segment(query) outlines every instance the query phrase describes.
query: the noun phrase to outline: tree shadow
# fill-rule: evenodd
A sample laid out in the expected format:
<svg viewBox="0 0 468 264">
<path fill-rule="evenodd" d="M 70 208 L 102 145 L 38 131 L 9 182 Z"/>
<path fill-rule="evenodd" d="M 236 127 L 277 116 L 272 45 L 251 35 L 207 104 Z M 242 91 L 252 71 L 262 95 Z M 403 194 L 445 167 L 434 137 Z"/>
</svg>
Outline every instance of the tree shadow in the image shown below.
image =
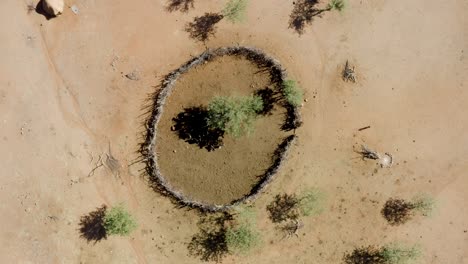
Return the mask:
<svg viewBox="0 0 468 264">
<path fill-rule="evenodd" d="M 199 257 L 203 261 L 211 261 L 220 262 L 229 252 L 226 240 L 226 223 L 233 220 L 233 216 L 231 214 L 224 212 L 224 213 L 208 216 L 203 218 L 198 222 L 199 232 L 193 236 L 191 241 L 188 245 L 188 249 L 191 256 Z"/>
<path fill-rule="evenodd" d="M 259 96 L 262 98 L 263 104 L 263 108 L 261 112 L 259 112 L 259 114 L 264 115 L 270 115 L 274 107 L 274 104 L 279 101 L 279 93 L 276 92 L 272 89 L 268 87 L 261 89 L 255 91 L 255 95 Z"/>
<path fill-rule="evenodd" d="M 298 0 L 295 4 L 293 10 L 290 15 L 289 28 L 293 29 L 300 35 L 304 34 L 304 29 L 307 24 L 311 24 L 314 17 L 319 16 L 324 12 L 329 10 L 327 9 L 321 9 L 315 6 L 320 2 L 317 0 Z"/>
<path fill-rule="evenodd" d="M 284 221 L 291 220 L 296 220 L 299 216 L 299 212 L 297 207 L 299 200 L 295 195 L 281 194 L 277 194 L 274 199 L 267 207 L 267 211 L 269 212 L 269 216 L 270 220 L 274 223 L 280 223 Z"/>
<path fill-rule="evenodd" d="M 204 42 L 211 36 L 213 36 L 216 30 L 216 24 L 223 19 L 223 15 L 216 13 L 205 13 L 204 15 L 199 17 L 195 17 L 194 21 L 187 24 L 185 30 L 185 31 L 189 33 L 191 38 L 199 41 Z"/>
<path fill-rule="evenodd" d="M 166 9 L 170 12 L 179 11 L 184 12 L 188 12 L 188 10 L 194 7 L 194 0 L 169 0 Z"/>
<path fill-rule="evenodd" d="M 389 224 L 394 226 L 403 224 L 410 220 L 413 214 L 414 205 L 410 202 L 408 202 L 402 199 L 389 199 L 385 204 L 381 212 L 383 216 L 388 222 Z"/>
<path fill-rule="evenodd" d="M 223 145 L 223 141 L 224 131 L 217 129 L 213 129 L 209 128 L 206 120 L 208 113 L 206 108 L 201 107 L 197 107 L 185 108 L 183 112 L 179 113 L 173 120 L 174 124 L 171 128 L 180 138 L 190 144 L 197 144 L 200 148 L 204 148 L 209 151 L 212 151 L 219 148 Z"/>
<path fill-rule="evenodd" d="M 384 257 L 380 248 L 373 246 L 366 246 L 368 247 L 363 247 L 354 249 L 351 253 L 346 254 L 343 259 L 346 264 L 382 264 L 387 263 Z"/>
<path fill-rule="evenodd" d="M 96 243 L 103 239 L 107 239 L 107 234 L 103 224 L 103 220 L 107 207 L 103 205 L 94 211 L 88 214 L 81 217 L 79 225 L 80 225 L 80 229 L 81 237 L 85 239 L 89 242 L 93 241 Z"/>
<path fill-rule="evenodd" d="M 281 129 L 285 131 L 289 131 L 294 130 L 298 128 L 302 125 L 302 122 L 300 118 L 298 118 L 299 116 L 299 109 L 289 104 L 285 104 L 284 108 L 285 107 L 287 111 L 286 114 L 286 118 L 285 122 L 282 126 Z"/>
</svg>

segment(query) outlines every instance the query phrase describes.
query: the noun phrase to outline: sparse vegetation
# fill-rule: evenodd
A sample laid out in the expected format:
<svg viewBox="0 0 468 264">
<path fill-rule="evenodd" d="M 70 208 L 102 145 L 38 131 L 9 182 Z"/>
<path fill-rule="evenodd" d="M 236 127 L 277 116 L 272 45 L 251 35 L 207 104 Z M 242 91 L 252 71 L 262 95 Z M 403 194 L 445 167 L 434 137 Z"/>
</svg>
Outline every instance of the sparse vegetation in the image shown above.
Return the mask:
<svg viewBox="0 0 468 264">
<path fill-rule="evenodd" d="M 391 244 L 383 247 L 381 251 L 382 256 L 386 264 L 408 264 L 420 257 L 421 251 L 419 247 L 415 246 L 407 247 L 397 244 Z"/>
<path fill-rule="evenodd" d="M 242 253 L 244 254 L 259 244 L 260 240 L 260 234 L 256 231 L 250 226 L 246 224 L 241 224 L 240 226 L 228 228 L 226 234 L 226 242 L 229 250 L 235 253 Z"/>
<path fill-rule="evenodd" d="M 244 21 L 247 7 L 248 0 L 229 0 L 225 7 L 222 11 L 222 14 L 231 22 L 240 22 Z"/>
<path fill-rule="evenodd" d="M 435 208 L 435 200 L 431 197 L 427 195 L 423 194 L 420 194 L 412 199 L 412 201 L 413 209 L 421 214 L 421 215 L 426 216 L 430 216 L 434 210 Z"/>
<path fill-rule="evenodd" d="M 324 200 L 324 194 L 317 189 L 309 189 L 302 193 L 301 197 L 300 197 L 298 205 L 301 212 L 303 216 L 311 216 L 320 214 L 324 210 L 323 206 Z"/>
<path fill-rule="evenodd" d="M 132 231 L 136 229 L 137 225 L 135 220 L 131 214 L 121 205 L 113 206 L 108 212 L 107 210 L 103 218 L 103 225 L 108 235 L 116 235 L 125 236 L 129 235 Z"/>
<path fill-rule="evenodd" d="M 426 195 L 419 195 L 410 201 L 406 201 L 402 199 L 396 199 L 390 198 L 385 204 L 381 212 L 385 219 L 392 225 L 400 225 L 405 223 L 409 220 L 414 216 L 415 212 L 417 212 L 424 216 L 427 216 L 431 214 L 435 207 L 435 201 L 430 197 Z"/>
<path fill-rule="evenodd" d="M 324 194 L 317 189 L 308 189 L 298 196 L 295 194 L 290 195 L 288 194 L 280 194 L 276 195 L 275 199 L 267 206 L 267 210 L 270 215 L 270 219 L 275 223 L 280 223 L 284 221 L 290 220 L 296 220 L 301 216 L 309 216 L 316 215 L 320 214 L 323 210 Z"/>
<path fill-rule="evenodd" d="M 207 41 L 209 37 L 214 35 L 216 30 L 216 24 L 222 20 L 223 18 L 227 18 L 227 20 L 234 23 L 243 21 L 245 17 L 248 0 L 229 0 L 229 1 L 221 12 L 217 13 L 206 13 L 202 16 L 198 17 L 195 17 L 194 21 L 187 24 L 185 30 L 185 31 L 189 33 L 191 38 L 203 42 Z M 167 8 L 170 10 L 178 10 L 185 11 L 189 9 L 189 5 L 193 5 L 193 1 L 187 0 L 177 0 Z"/>
<path fill-rule="evenodd" d="M 325 8 L 318 8 L 319 0 L 297 0 L 295 4 L 294 8 L 290 16 L 289 27 L 293 29 L 300 35 L 304 33 L 304 29 L 307 24 L 311 24 L 315 17 L 321 17 L 322 13 L 333 10 L 342 11 L 346 7 L 345 0 L 331 0 Z"/>
<path fill-rule="evenodd" d="M 303 94 L 299 87 L 297 85 L 296 81 L 292 80 L 286 80 L 283 82 L 282 91 L 284 96 L 288 104 L 292 105 L 294 107 L 298 107 L 301 105 L 303 98 Z"/>
<path fill-rule="evenodd" d="M 327 10 L 335 10 L 340 11 L 340 12 L 344 10 L 346 6 L 346 4 L 345 0 L 330 0 L 330 1 L 327 6 Z"/>
<path fill-rule="evenodd" d="M 241 136 L 252 131 L 253 127 L 253 121 L 256 117 L 263 109 L 263 102 L 260 96 L 236 97 L 231 97 L 219 96 L 221 97 L 216 97 L 209 103 L 207 121 L 208 126 L 213 129 L 219 129 L 236 137 Z"/>
<path fill-rule="evenodd" d="M 347 264 L 409 264 L 413 261 L 420 257 L 421 251 L 419 247 L 415 246 L 407 247 L 397 244 L 390 244 L 379 248 L 375 246 L 370 246 L 358 248 L 349 253 L 344 255 L 344 262 Z"/>
<path fill-rule="evenodd" d="M 261 241 L 259 232 L 255 230 L 256 214 L 251 208 L 244 208 L 242 207 L 235 210 L 233 214 L 226 212 L 209 215 L 201 219 L 198 224 L 200 231 L 192 239 L 188 246 L 190 254 L 200 257 L 204 261 L 214 261 L 219 262 L 230 253 L 234 253 L 245 254 L 255 247 L 259 245 Z"/>
</svg>

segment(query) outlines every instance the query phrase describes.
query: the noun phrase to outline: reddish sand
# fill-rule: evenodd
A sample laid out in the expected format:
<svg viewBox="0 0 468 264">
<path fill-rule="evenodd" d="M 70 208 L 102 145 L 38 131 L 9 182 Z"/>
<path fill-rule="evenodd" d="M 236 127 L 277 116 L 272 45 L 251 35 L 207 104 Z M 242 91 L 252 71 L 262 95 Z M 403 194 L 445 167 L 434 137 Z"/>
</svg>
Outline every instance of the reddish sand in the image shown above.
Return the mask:
<svg viewBox="0 0 468 264">
<path fill-rule="evenodd" d="M 0 188 L 1 207 L 0 258 L 2 263 L 200 263 L 187 253 L 187 243 L 196 231 L 197 213 L 178 209 L 167 199 L 154 192 L 141 175 L 143 166 L 138 160 L 138 145 L 144 132 L 143 104 L 162 76 L 206 48 L 239 44 L 257 47 L 279 59 L 293 78 L 299 81 L 308 99 L 303 108 L 304 126 L 298 130 L 299 140 L 276 180 L 254 204 L 258 212 L 258 223 L 263 235 L 263 245 L 250 255 L 228 257 L 224 263 L 339 263 L 344 253 L 358 246 L 396 241 L 421 244 L 425 251 L 420 263 L 441 264 L 468 263 L 468 181 L 466 174 L 468 167 L 468 76 L 468 37 L 467 0 L 352 1 L 343 13 L 331 12 L 315 20 L 300 37 L 287 27 L 293 1 L 275 0 L 249 1 L 247 21 L 240 24 L 219 23 L 216 36 L 204 45 L 190 39 L 184 29 L 186 23 L 206 12 L 216 12 L 222 8 L 224 1 L 195 1 L 195 8 L 186 13 L 165 11 L 166 1 L 135 0 L 67 1 L 64 15 L 49 21 L 34 12 L 27 13 L 27 1 L 3 0 L 0 4 L 0 49 L 3 53 L 0 65 L 1 159 Z M 323 215 L 306 219 L 299 238 L 282 239 L 268 219 L 265 207 L 276 193 L 298 191 L 307 187 L 316 187 L 328 194 L 328 204 Z M 88 243 L 79 237 L 78 224 L 80 217 L 102 204 L 113 205 L 123 201 L 138 220 L 139 229 L 128 238 L 112 237 L 96 244 Z M 431 194 L 438 202 L 438 211 L 430 218 L 417 218 L 400 227 L 390 227 L 380 215 L 381 207 L 389 197 L 409 198 L 420 192 Z M 395 164 L 391 169 L 381 169 L 374 163 L 360 160 L 352 147 L 363 143 L 379 151 L 394 154 Z M 356 66 L 357 84 L 344 83 L 339 76 L 346 59 Z M 119 162 L 121 168 L 113 171 L 102 165 L 91 174 L 100 157 L 110 152 Z M 134 70 L 140 71 L 140 80 L 133 81 L 123 77 Z M 80 10 L 77 16 L 70 9 L 75 4 Z M 356 129 L 368 125 L 372 128 L 360 132 Z"/>
</svg>

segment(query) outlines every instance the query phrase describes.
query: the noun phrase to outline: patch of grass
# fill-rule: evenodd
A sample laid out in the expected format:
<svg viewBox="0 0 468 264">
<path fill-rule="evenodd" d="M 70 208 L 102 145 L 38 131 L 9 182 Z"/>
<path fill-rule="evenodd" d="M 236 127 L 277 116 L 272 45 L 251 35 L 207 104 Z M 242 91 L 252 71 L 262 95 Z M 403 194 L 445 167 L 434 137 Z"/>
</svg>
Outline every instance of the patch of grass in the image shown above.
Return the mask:
<svg viewBox="0 0 468 264">
<path fill-rule="evenodd" d="M 236 227 L 228 228 L 226 234 L 226 242 L 228 247 L 230 251 L 237 253 L 245 254 L 246 253 L 255 247 L 260 244 L 260 234 L 256 231 L 252 229 L 252 227 L 246 224 L 242 224 Z"/>
<path fill-rule="evenodd" d="M 103 221 L 103 225 L 108 235 L 115 235 L 126 236 L 136 229 L 137 225 L 136 221 L 130 213 L 122 205 L 118 205 L 113 207 L 104 214 Z"/>
<path fill-rule="evenodd" d="M 335 10 L 340 11 L 340 12 L 344 10 L 346 6 L 346 1 L 344 0 L 330 0 L 330 1 L 327 6 L 327 9 L 330 10 Z"/>
<path fill-rule="evenodd" d="M 253 129 L 253 121 L 263 109 L 263 103 L 262 98 L 258 96 L 237 97 L 233 97 L 219 96 L 221 97 L 216 97 L 209 103 L 207 121 L 208 126 L 213 129 L 219 129 L 235 137 L 239 137 L 247 133 L 250 133 Z"/>
<path fill-rule="evenodd" d="M 282 91 L 287 103 L 294 107 L 298 107 L 301 105 L 303 98 L 303 94 L 296 82 L 297 81 L 291 80 L 285 80 L 283 83 Z"/>
<path fill-rule="evenodd" d="M 245 20 L 248 0 L 229 0 L 228 2 L 222 11 L 222 13 L 229 21 L 234 23 L 237 22 L 241 22 Z"/>
<path fill-rule="evenodd" d="M 384 264 L 407 264 L 411 263 L 417 259 L 421 256 L 421 249 L 417 246 L 406 247 L 398 244 L 390 244 L 383 247 L 381 251 L 382 256 L 385 261 Z"/>
<path fill-rule="evenodd" d="M 241 224 L 254 225 L 256 220 L 256 213 L 254 209 L 250 207 L 243 206 L 235 209 L 235 214 L 237 221 Z"/>
<path fill-rule="evenodd" d="M 310 189 L 305 191 L 300 195 L 299 200 L 298 206 L 303 216 L 310 216 L 317 215 L 323 212 L 324 208 L 324 205 L 325 197 L 323 193 L 317 189 Z"/>
<path fill-rule="evenodd" d="M 421 194 L 412 199 L 412 203 L 414 211 L 415 210 L 424 216 L 430 216 L 433 212 L 435 208 L 435 200 L 431 197 L 429 195 Z"/>
</svg>

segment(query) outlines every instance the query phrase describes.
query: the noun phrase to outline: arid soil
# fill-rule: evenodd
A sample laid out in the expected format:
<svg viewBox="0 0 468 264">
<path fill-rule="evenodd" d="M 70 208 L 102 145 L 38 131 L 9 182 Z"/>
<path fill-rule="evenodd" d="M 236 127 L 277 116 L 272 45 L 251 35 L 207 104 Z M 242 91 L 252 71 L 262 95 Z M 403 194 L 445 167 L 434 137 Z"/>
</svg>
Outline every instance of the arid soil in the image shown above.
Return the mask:
<svg viewBox="0 0 468 264">
<path fill-rule="evenodd" d="M 269 74 L 247 60 L 231 56 L 224 56 L 196 67 L 180 77 L 176 83 L 173 91 L 165 104 L 164 111 L 158 129 L 158 135 L 156 149 L 161 173 L 174 188 L 192 199 L 210 204 L 225 204 L 241 198 L 249 193 L 254 185 L 259 181 L 273 162 L 272 157 L 274 152 L 283 139 L 288 133 L 282 132 L 281 127 L 285 120 L 285 109 L 278 103 L 274 103 L 274 108 L 267 116 L 260 115 L 254 122 L 254 131 L 238 138 L 229 135 L 225 135 L 222 148 L 211 151 L 201 148 L 196 144 L 190 144 L 178 136 L 177 131 L 172 131 L 176 124 L 173 119 L 186 109 L 196 107 L 207 107 L 210 101 L 217 96 L 253 96 L 255 92 L 265 88 L 276 89 L 270 82 Z"/>
<path fill-rule="evenodd" d="M 277 58 L 304 90 L 307 101 L 302 109 L 304 125 L 296 131 L 300 139 L 291 150 L 289 160 L 263 195 L 253 204 L 258 213 L 258 224 L 263 236 L 263 245 L 249 255 L 228 257 L 224 263 L 339 263 L 345 253 L 356 247 L 397 241 L 420 244 L 425 252 L 419 263 L 438 264 L 468 263 L 468 180 L 466 176 L 468 169 L 468 57 L 468 2 L 464 0 L 352 1 L 343 13 L 330 12 L 314 20 L 301 37 L 287 26 L 294 1 L 274 0 L 250 1 L 246 21 L 240 24 L 218 23 L 216 35 L 205 44 L 191 40 L 183 28 L 196 16 L 221 10 L 224 1 L 194 1 L 194 8 L 185 13 L 166 11 L 167 1 L 134 0 L 67 1 L 63 16 L 49 20 L 38 14 L 27 10 L 28 1 L 2 0 L 0 4 L 0 111 L 1 115 L 0 230 L 0 261 L 7 263 L 201 263 L 187 253 L 187 244 L 197 231 L 197 212 L 177 208 L 166 198 L 154 192 L 146 181 L 138 150 L 144 134 L 145 106 L 149 104 L 148 97 L 163 76 L 206 48 L 239 44 L 258 47 Z M 299 238 L 283 239 L 268 219 L 265 207 L 278 192 L 297 192 L 306 187 L 317 187 L 327 193 L 328 201 L 324 214 L 306 219 Z M 109 206 L 124 202 L 138 220 L 139 228 L 129 238 L 111 237 L 93 245 L 80 238 L 78 223 L 81 216 L 104 204 Z M 393 227 L 379 214 L 383 205 L 390 196 L 409 199 L 418 193 L 428 193 L 438 201 L 438 210 L 429 218 L 416 217 L 404 225 Z M 382 169 L 372 161 L 362 161 L 354 150 L 362 143 L 380 152 L 389 152 L 396 158 L 393 167 Z M 340 74 L 346 60 L 356 67 L 357 84 L 343 82 Z M 139 80 L 130 80 L 124 75 L 138 71 Z M 69 9 L 75 4 L 80 12 L 76 15 Z M 358 132 L 364 125 L 372 128 Z"/>
</svg>

